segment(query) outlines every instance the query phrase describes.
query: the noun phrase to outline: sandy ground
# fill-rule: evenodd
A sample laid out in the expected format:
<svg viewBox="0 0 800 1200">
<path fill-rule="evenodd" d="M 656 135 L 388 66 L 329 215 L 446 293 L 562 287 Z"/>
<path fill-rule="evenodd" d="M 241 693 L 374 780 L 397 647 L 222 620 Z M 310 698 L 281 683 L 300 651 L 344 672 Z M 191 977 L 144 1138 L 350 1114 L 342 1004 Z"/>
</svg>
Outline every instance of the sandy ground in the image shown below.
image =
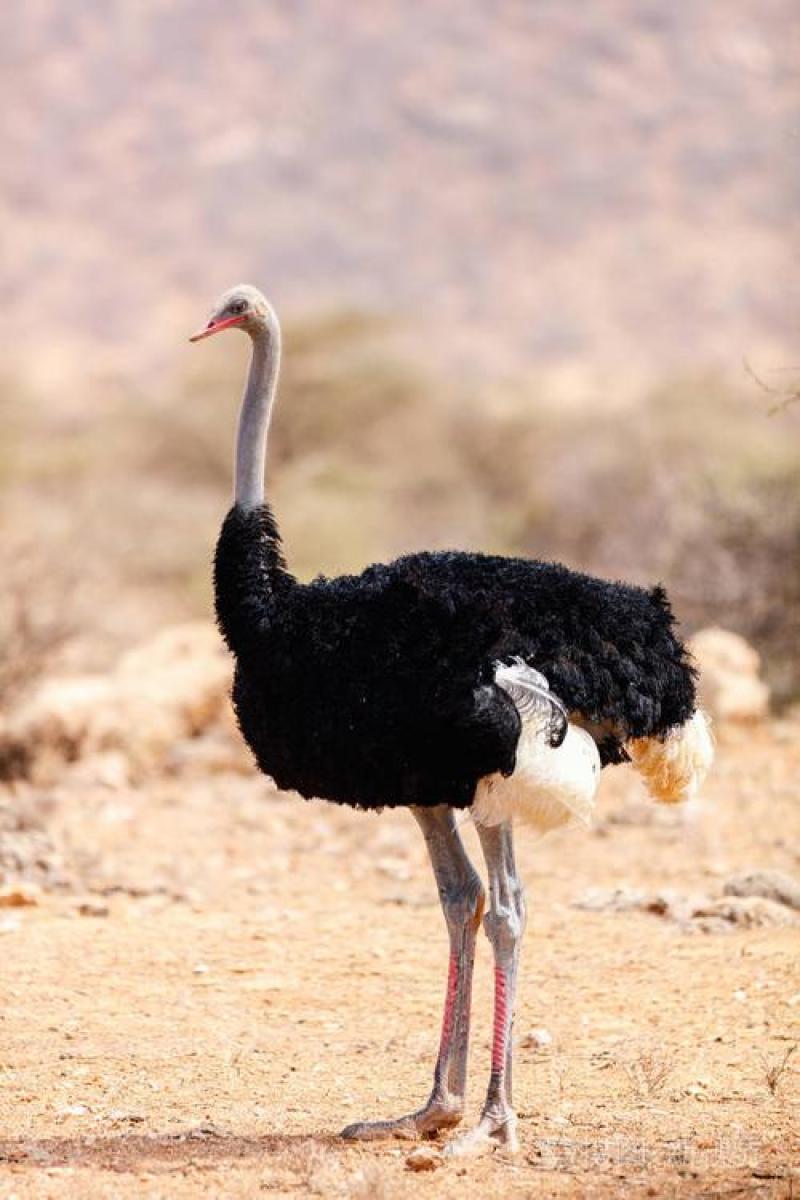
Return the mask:
<svg viewBox="0 0 800 1200">
<path fill-rule="evenodd" d="M 606 773 L 598 822 L 592 831 L 567 830 L 540 841 L 520 830 L 518 843 L 530 908 L 517 1021 L 515 1086 L 522 1151 L 411 1172 L 408 1143 L 343 1145 L 336 1132 L 353 1119 L 400 1114 L 426 1098 L 436 1046 L 447 962 L 444 929 L 419 834 L 407 814 L 362 815 L 275 794 L 266 782 L 236 770 L 211 770 L 199 747 L 168 774 L 129 787 L 115 758 L 76 765 L 47 793 L 16 793 L 14 803 L 39 805 L 62 859 L 66 886 L 34 894 L 29 906 L 0 908 L 0 1197 L 339 1196 L 343 1197 L 632 1196 L 800 1196 L 800 1050 L 800 980 L 797 926 L 768 923 L 749 927 L 686 917 L 737 871 L 758 866 L 800 872 L 797 726 L 725 737 L 704 804 L 694 817 L 642 806 L 637 783 L 626 769 Z M 477 1117 L 488 1072 L 491 967 L 488 943 L 479 944 L 468 1116 Z M 615 911 L 606 889 L 647 892 L 642 906 Z M 538 1049 L 529 1034 L 540 1026 L 551 1032 L 552 1046 Z"/>
</svg>

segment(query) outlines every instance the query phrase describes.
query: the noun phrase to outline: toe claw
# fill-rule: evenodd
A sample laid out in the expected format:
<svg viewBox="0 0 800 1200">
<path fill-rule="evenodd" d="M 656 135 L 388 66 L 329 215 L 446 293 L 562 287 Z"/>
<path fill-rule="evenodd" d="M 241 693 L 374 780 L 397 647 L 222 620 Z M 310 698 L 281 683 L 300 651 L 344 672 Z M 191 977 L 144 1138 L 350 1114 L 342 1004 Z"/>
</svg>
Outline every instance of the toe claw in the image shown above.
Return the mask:
<svg viewBox="0 0 800 1200">
<path fill-rule="evenodd" d="M 444 1148 L 444 1155 L 449 1158 L 456 1157 L 476 1157 L 501 1148 L 506 1154 L 516 1154 L 519 1149 L 516 1128 L 516 1116 L 510 1113 L 500 1120 L 484 1116 L 478 1125 L 450 1141 Z"/>
<path fill-rule="evenodd" d="M 371 1141 L 386 1138 L 396 1138 L 404 1140 L 416 1140 L 418 1136 L 417 1130 L 410 1120 L 405 1118 L 397 1121 L 356 1122 L 349 1125 L 342 1130 L 339 1136 L 343 1139 L 348 1140 Z"/>
</svg>

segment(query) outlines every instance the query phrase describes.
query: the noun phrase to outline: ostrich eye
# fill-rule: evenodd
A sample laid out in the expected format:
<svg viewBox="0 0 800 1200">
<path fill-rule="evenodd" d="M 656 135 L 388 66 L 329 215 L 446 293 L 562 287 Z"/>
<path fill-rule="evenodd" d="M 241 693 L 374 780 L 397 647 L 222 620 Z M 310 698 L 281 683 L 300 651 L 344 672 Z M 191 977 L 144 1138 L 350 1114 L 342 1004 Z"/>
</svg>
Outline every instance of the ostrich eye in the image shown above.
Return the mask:
<svg viewBox="0 0 800 1200">
<path fill-rule="evenodd" d="M 229 307 L 229 311 L 234 315 L 239 315 L 245 312 L 247 308 L 246 301 L 240 300 L 232 303 Z"/>
</svg>

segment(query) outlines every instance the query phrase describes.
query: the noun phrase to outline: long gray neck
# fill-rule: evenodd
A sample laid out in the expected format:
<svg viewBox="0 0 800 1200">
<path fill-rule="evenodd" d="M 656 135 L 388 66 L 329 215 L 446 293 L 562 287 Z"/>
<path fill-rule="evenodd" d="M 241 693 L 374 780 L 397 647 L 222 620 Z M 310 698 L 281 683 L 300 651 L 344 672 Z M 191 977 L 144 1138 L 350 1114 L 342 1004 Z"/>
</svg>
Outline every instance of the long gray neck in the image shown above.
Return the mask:
<svg viewBox="0 0 800 1200">
<path fill-rule="evenodd" d="M 270 313 L 264 325 L 259 324 L 252 333 L 252 356 L 239 419 L 236 445 L 234 498 L 237 505 L 244 510 L 250 510 L 264 503 L 264 474 L 268 435 L 280 365 L 281 343 L 280 328 L 274 313 Z"/>
</svg>

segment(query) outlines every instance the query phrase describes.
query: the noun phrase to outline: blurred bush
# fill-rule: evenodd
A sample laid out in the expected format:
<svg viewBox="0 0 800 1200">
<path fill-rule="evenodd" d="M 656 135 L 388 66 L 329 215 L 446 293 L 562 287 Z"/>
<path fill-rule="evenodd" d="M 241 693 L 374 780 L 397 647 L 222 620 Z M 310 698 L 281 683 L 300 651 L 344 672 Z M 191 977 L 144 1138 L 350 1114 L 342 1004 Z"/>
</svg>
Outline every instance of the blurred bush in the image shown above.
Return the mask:
<svg viewBox="0 0 800 1200">
<path fill-rule="evenodd" d="M 351 570 L 413 548 L 452 546 L 559 559 L 582 569 L 641 582 L 664 581 L 687 627 L 720 623 L 747 636 L 764 655 L 769 681 L 782 701 L 800 693 L 800 404 L 769 415 L 763 399 L 744 377 L 740 391 L 710 375 L 666 380 L 623 407 L 602 394 L 566 409 L 543 382 L 503 393 L 477 386 L 466 394 L 413 370 L 389 350 L 385 327 L 362 314 L 340 313 L 287 328 L 284 368 L 267 470 L 268 489 L 282 526 L 291 565 L 302 576 Z M 84 668 L 104 665 L 120 648 L 167 622 L 210 613 L 210 561 L 219 520 L 230 499 L 234 423 L 243 379 L 245 345 L 221 338 L 203 353 L 192 352 L 185 377 L 135 393 L 119 378 L 60 409 L 27 395 L 20 380 L 6 380 L 0 395 L 0 415 L 8 432 L 0 459 L 0 510 L 9 605 L 0 613 L 0 702 L 55 661 Z"/>
<path fill-rule="evenodd" d="M 475 479 L 494 479 L 487 498 L 499 519 L 506 513 L 505 549 L 527 555 L 562 559 L 591 572 L 647 583 L 660 579 L 668 586 L 676 611 L 689 629 L 715 623 L 743 634 L 765 657 L 768 680 L 779 703 L 794 698 L 800 689 L 800 452 L 798 412 L 782 411 L 769 415 L 757 401 L 714 378 L 700 377 L 666 382 L 644 395 L 633 409 L 605 411 L 601 405 L 565 416 L 535 407 L 528 418 L 495 423 L 491 442 L 481 441 L 475 428 L 464 435 L 465 452 L 476 461 Z"/>
<path fill-rule="evenodd" d="M 57 655 L 76 631 L 60 608 L 38 566 L 30 559 L 17 559 L 12 570 L 6 574 L 8 581 L 0 596 L 0 709 L 10 707 L 37 680 L 48 671 Z M 43 585 L 42 592 L 37 592 L 36 580 Z"/>
</svg>

